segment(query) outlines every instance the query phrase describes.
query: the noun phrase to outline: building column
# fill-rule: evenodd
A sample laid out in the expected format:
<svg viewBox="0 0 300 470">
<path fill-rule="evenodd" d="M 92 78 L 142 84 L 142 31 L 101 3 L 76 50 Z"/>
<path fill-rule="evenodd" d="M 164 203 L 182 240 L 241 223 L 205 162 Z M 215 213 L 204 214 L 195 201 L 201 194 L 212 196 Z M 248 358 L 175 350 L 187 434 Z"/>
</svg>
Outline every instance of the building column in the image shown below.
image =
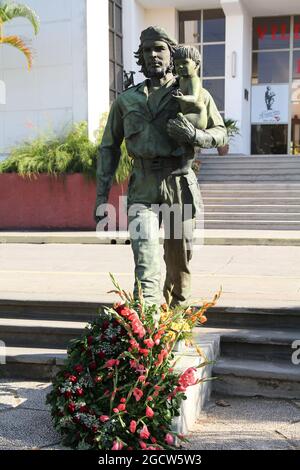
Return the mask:
<svg viewBox="0 0 300 470">
<path fill-rule="evenodd" d="M 230 143 L 230 153 L 236 153 L 249 155 L 251 147 L 251 129 L 250 114 L 251 102 L 250 98 L 251 88 L 251 26 L 252 18 L 240 0 L 220 0 L 226 19 L 225 71 L 225 118 L 237 120 L 241 136 L 235 136 L 234 140 Z"/>
<path fill-rule="evenodd" d="M 95 132 L 99 127 L 100 118 L 103 113 L 109 111 L 109 19 L 108 0 L 86 0 L 87 36 L 87 77 L 88 99 L 88 124 L 89 138 L 95 141 Z"/>
<path fill-rule="evenodd" d="M 126 0 L 123 4 L 123 55 L 124 69 L 126 72 L 133 71 L 135 72 L 134 79 L 135 85 L 146 78 L 139 71 L 140 67 L 136 65 L 136 60 L 133 53 L 138 49 L 140 38 L 140 32 L 144 29 L 145 21 L 145 9 L 135 0 Z"/>
</svg>

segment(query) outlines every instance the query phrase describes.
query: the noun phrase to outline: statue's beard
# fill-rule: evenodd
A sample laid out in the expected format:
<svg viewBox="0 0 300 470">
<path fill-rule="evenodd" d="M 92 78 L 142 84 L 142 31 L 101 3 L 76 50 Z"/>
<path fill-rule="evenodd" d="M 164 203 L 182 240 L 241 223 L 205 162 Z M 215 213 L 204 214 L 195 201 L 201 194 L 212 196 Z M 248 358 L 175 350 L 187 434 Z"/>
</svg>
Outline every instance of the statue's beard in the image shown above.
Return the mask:
<svg viewBox="0 0 300 470">
<path fill-rule="evenodd" d="M 170 65 L 169 65 L 165 67 L 157 68 L 153 67 L 145 68 L 144 73 L 144 74 L 146 77 L 147 78 L 156 78 L 160 79 L 166 76 L 167 74 L 172 72 L 172 69 Z"/>
</svg>

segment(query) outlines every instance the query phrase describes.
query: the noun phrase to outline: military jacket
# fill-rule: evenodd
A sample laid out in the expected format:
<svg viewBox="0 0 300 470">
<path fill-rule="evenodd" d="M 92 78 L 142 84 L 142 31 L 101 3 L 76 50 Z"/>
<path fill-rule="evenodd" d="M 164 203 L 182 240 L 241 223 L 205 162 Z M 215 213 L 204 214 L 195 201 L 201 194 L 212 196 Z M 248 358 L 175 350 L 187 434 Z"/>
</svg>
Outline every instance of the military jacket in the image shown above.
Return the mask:
<svg viewBox="0 0 300 470">
<path fill-rule="evenodd" d="M 172 98 L 172 93 L 178 86 L 178 81 L 174 77 L 162 87 L 149 95 L 147 84 L 147 80 L 130 88 L 118 96 L 111 107 L 99 152 L 97 166 L 97 198 L 98 204 L 107 201 L 114 174 L 117 168 L 121 154 L 120 147 L 124 138 L 128 154 L 133 158 L 151 159 L 159 157 L 165 157 L 176 158 L 181 155 L 193 156 L 194 146 L 190 145 L 182 146 L 169 136 L 166 129 L 168 120 L 175 119 L 180 109 L 178 102 Z M 201 131 L 201 148 L 217 147 L 225 144 L 227 140 L 227 134 L 222 117 L 219 113 L 212 97 L 208 91 L 203 88 L 203 98 L 207 108 L 208 125 L 205 131 L 206 142 L 203 142 L 203 135 Z M 194 145 L 197 146 L 197 130 Z"/>
</svg>

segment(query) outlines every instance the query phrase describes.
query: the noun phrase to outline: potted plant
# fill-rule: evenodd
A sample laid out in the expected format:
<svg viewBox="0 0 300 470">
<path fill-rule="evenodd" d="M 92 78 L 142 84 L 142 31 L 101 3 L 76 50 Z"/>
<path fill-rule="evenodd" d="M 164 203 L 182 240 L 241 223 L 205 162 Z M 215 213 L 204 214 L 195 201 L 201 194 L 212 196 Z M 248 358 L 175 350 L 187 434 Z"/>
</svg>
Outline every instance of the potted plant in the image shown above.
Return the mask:
<svg viewBox="0 0 300 470">
<path fill-rule="evenodd" d="M 19 145 L 12 150 L 9 157 L 0 164 L 0 229 L 71 229 L 94 230 L 93 208 L 95 203 L 96 189 L 95 179 L 98 150 L 98 146 L 102 139 L 107 116 L 103 116 L 97 134 L 96 143 L 89 140 L 86 122 L 77 123 L 65 134 L 56 136 L 42 135 L 32 140 Z M 125 195 L 127 190 L 127 182 L 131 169 L 131 160 L 127 153 L 124 141 L 121 148 L 122 154 L 110 194 L 109 203 L 116 209 L 116 223 L 120 230 L 125 230 L 127 226 L 126 212 L 120 197 Z"/>
<path fill-rule="evenodd" d="M 225 145 L 217 148 L 218 152 L 219 155 L 222 156 L 227 155 L 229 150 L 229 146 L 230 142 L 235 135 L 240 135 L 240 130 L 238 126 L 237 125 L 237 121 L 232 119 L 224 119 L 224 123 L 227 131 L 228 139 L 228 143 Z"/>
</svg>

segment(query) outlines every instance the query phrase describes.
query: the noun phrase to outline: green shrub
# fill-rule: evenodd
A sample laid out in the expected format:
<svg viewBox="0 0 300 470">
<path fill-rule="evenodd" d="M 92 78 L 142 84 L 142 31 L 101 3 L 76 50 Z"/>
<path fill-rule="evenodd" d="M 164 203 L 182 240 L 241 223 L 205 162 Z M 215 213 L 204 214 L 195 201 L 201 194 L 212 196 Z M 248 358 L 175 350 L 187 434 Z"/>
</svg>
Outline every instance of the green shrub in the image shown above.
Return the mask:
<svg viewBox="0 0 300 470">
<path fill-rule="evenodd" d="M 31 141 L 27 141 L 14 148 L 7 159 L 0 163 L 0 173 L 17 173 L 25 177 L 32 177 L 37 174 L 44 173 L 56 175 L 61 174 L 83 173 L 86 177 L 95 178 L 97 161 L 98 147 L 101 142 L 105 126 L 107 115 L 104 115 L 101 120 L 97 136 L 96 143 L 91 142 L 88 137 L 87 122 L 76 123 L 66 135 L 53 137 L 42 135 Z M 122 142 L 122 153 L 119 166 L 115 176 L 115 181 L 120 184 L 127 179 L 131 170 L 131 159 L 128 155 L 125 144 L 125 142 Z"/>
</svg>

